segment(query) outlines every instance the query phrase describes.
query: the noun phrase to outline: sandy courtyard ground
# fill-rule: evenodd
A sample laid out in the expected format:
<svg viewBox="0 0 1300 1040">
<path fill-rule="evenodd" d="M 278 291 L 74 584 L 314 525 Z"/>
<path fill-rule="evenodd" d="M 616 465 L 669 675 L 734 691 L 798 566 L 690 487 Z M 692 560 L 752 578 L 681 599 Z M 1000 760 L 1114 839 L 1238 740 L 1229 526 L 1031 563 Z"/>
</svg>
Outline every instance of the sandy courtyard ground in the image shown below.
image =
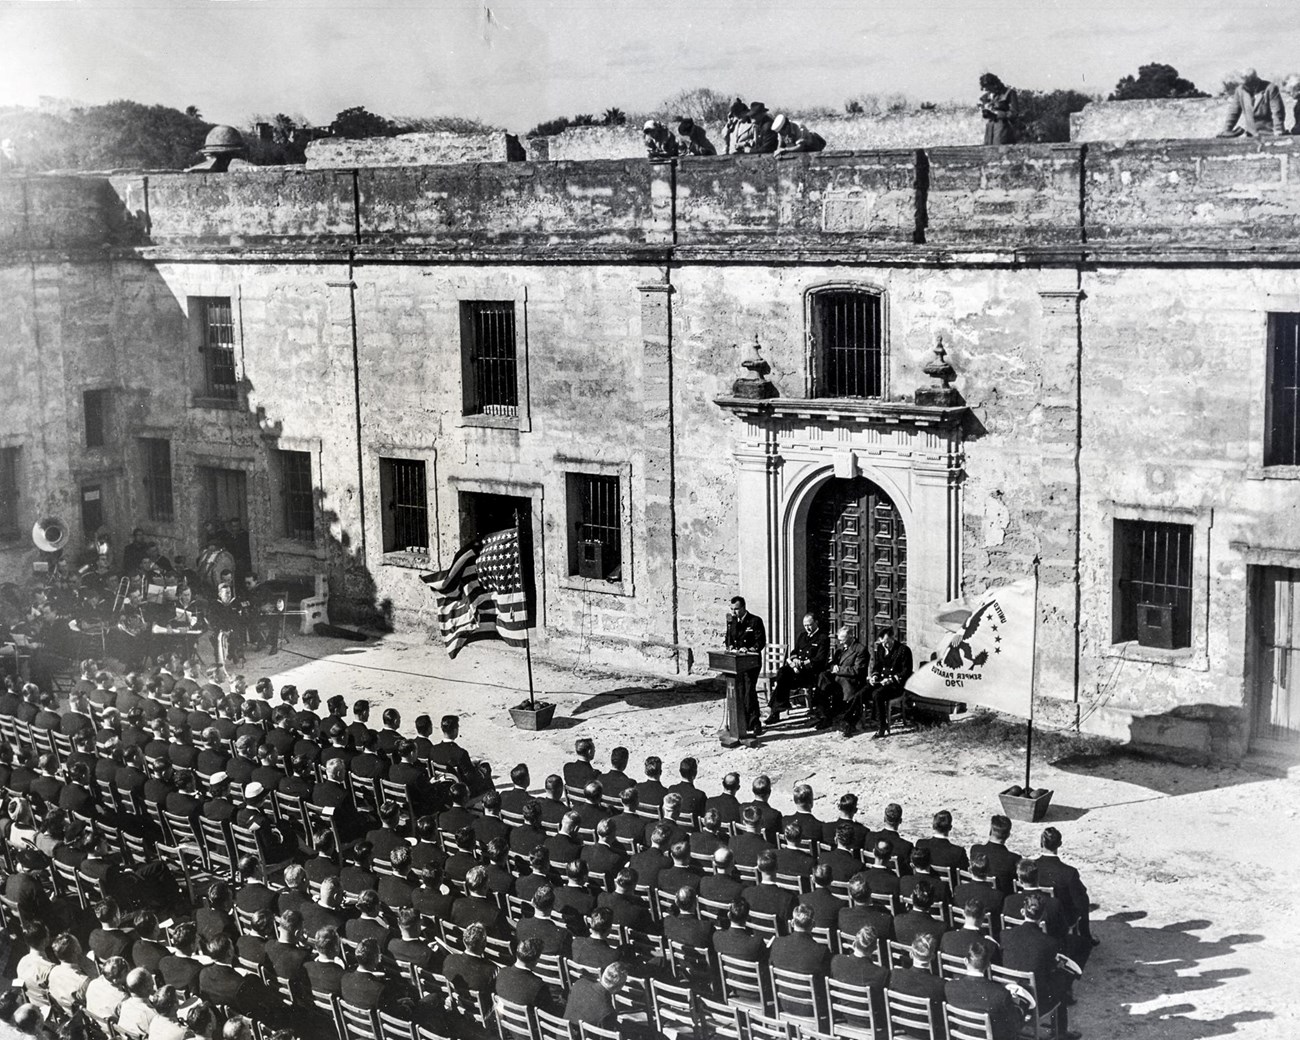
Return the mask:
<svg viewBox="0 0 1300 1040">
<path fill-rule="evenodd" d="M 1079 866 L 1094 902 L 1093 933 L 1102 940 L 1080 985 L 1070 1023 L 1087 1037 L 1183 1040 L 1231 1035 L 1246 1038 L 1300 1038 L 1296 894 L 1300 783 L 1230 768 L 1201 768 L 1150 761 L 1074 738 L 1046 734 L 1036 741 L 1033 783 L 1056 791 L 1048 819 L 1064 834 L 1063 858 Z M 715 737 L 722 710 L 718 688 L 707 674 L 675 680 L 559 668 L 533 660 L 538 694 L 558 704 L 554 727 L 537 733 L 513 729 L 506 707 L 518 703 L 526 684 L 523 652 L 495 642 L 472 644 L 454 661 L 419 636 L 390 636 L 365 644 L 296 635 L 277 657 L 250 660 L 244 670 L 250 681 L 264 673 L 305 688 L 371 699 L 373 726 L 385 706 L 397 707 L 408 729 L 418 713 L 461 715 L 463 743 L 475 757 L 486 757 L 503 786 L 514 763 L 528 762 L 535 786 L 570 757 L 577 736 L 593 737 L 602 769 L 616 744 L 631 748 L 634 777 L 645 754 L 662 756 L 667 777 L 683 755 L 700 759 L 700 786 L 715 792 L 725 771 L 737 770 L 746 791 L 753 776 L 766 772 L 773 780 L 775 806 L 788 812 L 793 784 L 807 780 L 817 793 L 816 815 L 833 819 L 839 794 L 857 792 L 865 824 L 876 827 L 886 802 L 904 805 L 904 834 L 923 837 L 932 811 L 948 807 L 957 820 L 952 839 L 966 844 L 983 839 L 999 791 L 1023 776 L 1023 728 L 1010 728 L 989 717 L 876 741 L 826 734 L 768 732 L 757 749 L 724 750 Z M 1033 855 L 1040 825 L 1016 824 L 1010 847 Z"/>
</svg>

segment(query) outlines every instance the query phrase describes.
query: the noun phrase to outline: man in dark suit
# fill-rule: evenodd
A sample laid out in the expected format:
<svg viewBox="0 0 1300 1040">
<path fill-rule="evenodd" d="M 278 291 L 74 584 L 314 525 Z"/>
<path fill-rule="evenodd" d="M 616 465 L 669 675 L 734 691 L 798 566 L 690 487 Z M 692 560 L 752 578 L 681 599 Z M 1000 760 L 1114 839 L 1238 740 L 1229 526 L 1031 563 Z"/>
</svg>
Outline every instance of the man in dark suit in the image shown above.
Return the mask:
<svg viewBox="0 0 1300 1040">
<path fill-rule="evenodd" d="M 634 781 L 626 773 L 630 753 L 626 747 L 620 746 L 613 749 L 610 756 L 611 768 L 597 777 L 604 791 L 612 795 L 619 795 L 627 788 L 634 785 Z"/>
<path fill-rule="evenodd" d="M 831 650 L 828 667 L 819 675 L 813 703 L 819 727 L 831 724 L 843 710 L 845 705 L 852 702 L 867 679 L 870 659 L 867 647 L 859 640 L 853 638 L 851 628 L 842 625 L 835 633 L 835 643 Z"/>
<path fill-rule="evenodd" d="M 281 913 L 275 922 L 276 936 L 265 944 L 264 953 L 275 979 L 280 982 L 286 982 L 295 999 L 305 1001 L 310 999 L 310 990 L 304 968 L 312 953 L 302 939 L 302 915 L 296 910 L 286 910 Z"/>
<path fill-rule="evenodd" d="M 1082 966 L 1086 964 L 1086 959 L 1098 941 L 1093 938 L 1090 927 L 1090 897 L 1077 869 L 1058 858 L 1062 837 L 1057 827 L 1048 827 L 1043 830 L 1040 840 L 1041 853 L 1037 861 L 1038 885 L 1051 888 L 1061 902 L 1072 924 L 1076 925 L 1081 941 L 1071 956 Z"/>
<path fill-rule="evenodd" d="M 563 998 L 559 992 L 536 975 L 534 970 L 542 951 L 542 943 L 534 937 L 519 942 L 514 964 L 502 968 L 495 977 L 494 992 L 496 996 L 509 1003 L 530 1008 L 538 1008 L 554 1014 L 563 1006 Z"/>
<path fill-rule="evenodd" d="M 861 927 L 853 936 L 851 945 L 847 945 L 848 952 L 837 954 L 830 960 L 829 977 L 835 981 L 868 992 L 874 1021 L 879 1022 L 883 1020 L 885 1005 L 884 991 L 889 985 L 890 972 L 887 958 L 883 964 L 878 964 L 875 959 L 879 956 L 880 940 L 876 930 L 869 924 Z"/>
<path fill-rule="evenodd" d="M 809 613 L 802 619 L 802 629 L 774 678 L 769 703 L 770 713 L 764 725 L 771 725 L 779 721 L 781 711 L 788 710 L 791 691 L 800 688 L 815 687 L 818 679 L 829 663 L 829 637 L 819 625 L 815 616 Z"/>
<path fill-rule="evenodd" d="M 745 598 L 735 595 L 730 601 L 730 611 L 727 618 L 724 647 L 729 650 L 761 654 L 766 645 L 766 634 L 762 619 L 747 611 Z M 743 682 L 744 688 L 737 692 L 738 699 L 743 707 L 748 729 L 756 736 L 761 734 L 762 726 L 758 700 L 755 673 L 748 673 Z M 736 683 L 743 683 L 739 675 Z"/>
<path fill-rule="evenodd" d="M 660 872 L 672 865 L 668 850 L 672 832 L 668 825 L 660 821 L 655 823 L 650 833 L 650 845 L 630 858 L 629 864 L 637 873 L 641 883 L 652 889 L 656 888 Z"/>
<path fill-rule="evenodd" d="M 340 985 L 340 995 L 343 1001 L 366 1010 L 393 1010 L 399 1002 L 412 996 L 409 986 L 385 975 L 382 962 L 382 946 L 375 938 L 368 938 L 359 942 L 353 954 L 355 969 L 343 973 Z"/>
<path fill-rule="evenodd" d="M 1043 921 L 1046 932 L 1062 944 L 1062 949 L 1068 953 L 1068 940 L 1071 922 L 1061 901 L 1055 897 L 1051 889 L 1041 890 L 1036 860 L 1022 859 L 1017 865 L 1017 879 L 1020 890 L 1004 898 L 1002 914 L 1009 919 L 1022 918 L 1024 904 L 1029 894 L 1037 893 L 1043 903 Z"/>
<path fill-rule="evenodd" d="M 807 975 L 824 976 L 829 969 L 831 958 L 830 949 L 812 938 L 811 931 L 814 925 L 814 915 L 811 907 L 801 904 L 794 907 L 790 919 L 790 934 L 774 938 L 769 951 L 769 963 L 771 968 Z M 815 1008 L 800 1002 L 790 1002 L 779 1006 L 780 1012 L 801 1017 L 815 1016 Z"/>
<path fill-rule="evenodd" d="M 126 957 L 134 940 L 134 936 L 130 929 L 123 929 L 120 909 L 116 900 L 111 898 L 105 898 L 93 907 L 99 926 L 90 932 L 88 943 L 88 950 L 100 963 L 114 956 Z"/>
<path fill-rule="evenodd" d="M 222 934 L 207 944 L 207 954 L 212 961 L 200 970 L 198 980 L 199 995 L 204 999 L 269 1024 L 276 1024 L 284 1020 L 283 1007 L 258 976 L 241 974 L 234 967 L 235 948 L 229 937 Z"/>
<path fill-rule="evenodd" d="M 575 760 L 564 764 L 562 773 L 567 788 L 582 789 L 589 783 L 598 779 L 599 774 L 591 763 L 595 753 L 594 741 L 588 737 L 580 737 L 575 742 Z"/>
<path fill-rule="evenodd" d="M 706 794 L 694 785 L 698 771 L 698 763 L 694 757 L 686 757 L 681 760 L 679 767 L 681 781 L 668 789 L 668 794 L 678 794 L 681 800 L 681 813 L 685 818 L 698 818 L 705 810 Z"/>
<path fill-rule="evenodd" d="M 715 952 L 720 956 L 733 957 L 751 964 L 763 965 L 767 962 L 768 948 L 763 937 L 748 928 L 749 906 L 744 897 L 738 897 L 732 901 L 728 914 L 729 927 L 715 931 L 712 942 Z"/>
<path fill-rule="evenodd" d="M 622 845 L 618 842 L 613 819 L 606 817 L 597 824 L 595 830 L 596 843 L 583 845 L 580 857 L 587 866 L 590 876 L 599 880 L 604 890 L 609 890 L 617 874 L 628 862 L 628 856 Z"/>
<path fill-rule="evenodd" d="M 533 798 L 529 791 L 530 783 L 530 775 L 528 767 L 525 763 L 519 763 L 511 771 L 510 775 L 512 786 L 509 790 L 501 792 L 502 808 L 503 812 L 517 815 L 521 813 L 524 804 Z"/>
<path fill-rule="evenodd" d="M 612 910 L 607 906 L 597 906 L 587 915 L 585 922 L 588 934 L 584 936 L 575 936 L 572 941 L 572 947 L 570 957 L 575 963 L 599 971 L 619 958 L 612 936 L 614 922 Z"/>
<path fill-rule="evenodd" d="M 978 900 L 972 898 L 961 908 L 963 912 L 963 927 L 945 932 L 940 940 L 940 953 L 951 956 L 965 958 L 973 942 L 980 939 L 987 944 L 993 963 L 1000 963 L 1000 945 L 987 934 L 987 918 Z"/>
<path fill-rule="evenodd" d="M 778 874 L 794 876 L 805 876 L 811 874 L 815 861 L 812 853 L 813 845 L 805 839 L 798 823 L 790 819 L 783 827 L 782 842 L 776 851 Z"/>
<path fill-rule="evenodd" d="M 741 825 L 742 829 L 732 836 L 729 846 L 737 865 L 748 867 L 754 865 L 761 854 L 776 847 L 760 831 L 761 814 L 758 808 L 752 804 L 744 807 L 742 811 Z"/>
<path fill-rule="evenodd" d="M 579 858 L 575 858 L 566 865 L 564 872 L 565 884 L 555 890 L 556 912 L 568 930 L 573 934 L 581 934 L 585 927 L 584 920 L 586 914 L 595 907 L 595 897 L 588 888 L 589 875 L 586 863 Z"/>
<path fill-rule="evenodd" d="M 647 779 L 634 785 L 638 799 L 638 805 L 650 807 L 660 808 L 667 793 L 667 788 L 661 783 L 662 761 L 659 756 L 648 756 L 643 767 Z"/>
<path fill-rule="evenodd" d="M 888 990 L 929 1001 L 931 1022 L 934 1035 L 945 1036 L 942 1005 L 945 997 L 945 985 L 942 979 L 930 970 L 935 957 L 937 942 L 934 936 L 924 933 L 916 935 L 910 944 L 911 966 L 891 970 Z"/>
<path fill-rule="evenodd" d="M 946 809 L 935 813 L 932 819 L 932 836 L 919 839 L 916 843 L 916 848 L 927 848 L 930 852 L 932 862 L 935 867 L 946 869 L 954 867 L 963 870 L 969 869 L 969 860 L 966 850 L 952 842 L 949 837 L 953 824 L 952 813 Z"/>
<path fill-rule="evenodd" d="M 746 886 L 744 881 L 739 878 L 734 868 L 734 856 L 730 848 L 723 846 L 713 852 L 713 872 L 702 877 L 699 884 L 698 892 L 701 897 L 712 902 L 729 903 L 740 896 Z"/>
<path fill-rule="evenodd" d="M 549 884 L 542 884 L 532 896 L 533 916 L 519 921 L 514 932 L 518 940 L 535 939 L 540 943 L 540 953 L 549 956 L 556 955 L 565 956 L 570 950 L 571 934 L 564 924 L 562 917 L 556 910 L 555 889 Z"/>
<path fill-rule="evenodd" d="M 490 1005 L 497 968 L 484 956 L 487 933 L 481 924 L 475 923 L 466 928 L 463 934 L 464 952 L 449 953 L 443 964 L 443 974 L 463 1007 L 475 1007 L 480 999 Z"/>
<path fill-rule="evenodd" d="M 771 787 L 771 780 L 766 774 L 761 774 L 754 779 L 751 788 L 754 798 L 749 804 L 755 807 L 759 813 L 759 828 L 767 840 L 774 843 L 784 824 L 784 818 L 780 812 L 770 805 Z"/>
<path fill-rule="evenodd" d="M 472 795 L 476 795 L 484 789 L 489 783 L 480 770 L 475 766 L 466 750 L 457 743 L 460 723 L 458 715 L 444 715 L 441 721 L 442 741 L 432 746 L 429 752 L 429 760 L 444 772 L 454 774 L 460 782 L 466 785 Z"/>
<path fill-rule="evenodd" d="M 710 921 L 697 917 L 698 901 L 695 890 L 686 884 L 675 892 L 673 902 L 665 910 L 665 916 L 662 922 L 663 934 L 666 941 L 676 942 L 688 947 L 708 949 L 711 945 L 714 928 Z"/>
<path fill-rule="evenodd" d="M 741 819 L 741 807 L 736 795 L 740 785 L 740 777 L 738 773 L 730 772 L 724 775 L 722 782 L 723 793 L 706 798 L 704 811 L 715 810 L 718 814 L 720 822 L 724 827 L 733 823 L 739 823 Z"/>
<path fill-rule="evenodd" d="M 834 847 L 830 849 L 819 849 L 818 856 L 819 865 L 824 865 L 830 870 L 833 881 L 847 881 L 863 870 L 863 862 L 856 853 L 852 844 L 856 837 L 851 821 L 841 819 L 835 826 L 831 836 Z"/>
<path fill-rule="evenodd" d="M 992 961 L 992 953 L 988 940 L 976 939 L 970 945 L 966 955 L 966 968 L 970 977 L 950 980 L 945 985 L 945 1001 L 954 1008 L 989 1016 L 994 1040 L 1015 1040 L 1024 1022 L 1024 1016 L 1005 986 L 988 980 L 985 976 Z"/>
<path fill-rule="evenodd" d="M 922 880 L 930 886 L 933 896 L 933 904 L 952 905 L 952 892 L 945 874 L 940 876 L 933 873 L 929 850 L 924 848 L 914 848 L 911 853 L 910 863 L 911 873 L 900 879 L 900 898 L 905 902 L 910 901 L 915 888 Z"/>
<path fill-rule="evenodd" d="M 613 892 L 602 893 L 597 896 L 597 907 L 607 907 L 611 910 L 615 924 L 637 931 L 649 933 L 655 931 L 655 923 L 645 902 L 636 891 L 639 876 L 635 869 L 629 866 L 620 871 L 616 878 Z M 526 922 L 520 921 L 520 927 Z"/>
<path fill-rule="evenodd" d="M 888 733 L 888 703 L 895 698 L 905 696 L 904 683 L 913 671 L 913 660 L 910 648 L 897 639 L 893 628 L 889 627 L 879 633 L 872 657 L 868 679 L 871 700 L 876 720 L 875 739 L 883 738 Z M 857 714 L 851 709 L 852 720 L 846 719 L 846 727 L 855 725 L 866 695 L 865 690 L 856 700 Z"/>
<path fill-rule="evenodd" d="M 1033 974 L 1039 1009 L 1043 1012 L 1059 1003 L 1058 1023 L 1059 1035 L 1068 1034 L 1067 1013 L 1072 977 L 1058 966 L 1057 957 L 1062 951 L 1060 942 L 1047 934 L 1043 918 L 1045 903 L 1040 892 L 1028 894 L 1023 907 L 1025 923 L 1003 931 L 1001 938 L 1003 967 Z"/>
<path fill-rule="evenodd" d="M 495 938 L 509 938 L 510 927 L 503 911 L 488 894 L 486 869 L 480 864 L 467 871 L 465 879 L 466 895 L 456 900 L 452 906 L 451 922 L 465 929 L 472 923 L 482 924 L 488 933 Z"/>
<path fill-rule="evenodd" d="M 988 919 L 993 937 L 997 936 L 1000 929 L 1000 918 L 1005 896 L 997 887 L 989 876 L 987 855 L 983 850 L 971 852 L 970 861 L 970 872 L 975 880 L 961 882 L 953 892 L 954 905 L 964 906 L 973 900 L 980 906 L 982 914 Z"/>
<path fill-rule="evenodd" d="M 871 892 L 868 878 L 864 872 L 856 875 L 849 881 L 849 904 L 840 911 L 837 921 L 837 930 L 842 934 L 855 935 L 865 926 L 870 925 L 879 937 L 886 940 L 894 938 L 893 915 L 888 910 L 873 906 L 871 902 Z"/>
<path fill-rule="evenodd" d="M 847 904 L 835 895 L 831 887 L 834 879 L 830 866 L 825 863 L 818 863 L 812 871 L 812 890 L 799 898 L 799 903 L 812 909 L 814 916 L 813 927 L 834 929 L 841 909 Z"/>
<path fill-rule="evenodd" d="M 575 980 L 569 994 L 563 1017 L 568 1021 L 575 1024 L 585 1023 L 605 1029 L 616 1028 L 617 1019 L 611 998 L 627 983 L 627 971 L 621 962 L 615 961 L 603 970 L 598 981 L 585 978 Z"/>
<path fill-rule="evenodd" d="M 758 876 L 758 883 L 746 887 L 742 893 L 752 912 L 776 915 L 778 920 L 788 920 L 791 911 L 797 902 L 797 893 L 777 886 L 775 880 L 777 862 L 775 850 L 767 850 L 759 856 L 756 865 Z"/>
<path fill-rule="evenodd" d="M 998 814 L 991 817 L 988 843 L 976 843 L 970 847 L 970 858 L 973 864 L 977 852 L 982 852 L 986 860 L 989 875 L 993 878 L 999 890 L 1006 894 L 1012 893 L 1016 866 L 1022 856 L 1006 848 L 1006 842 L 1010 835 L 1012 827 L 1011 821 L 1007 816 Z"/>
<path fill-rule="evenodd" d="M 943 921 L 930 915 L 929 911 L 934 901 L 934 890 L 929 878 L 922 878 L 917 881 L 912 890 L 911 897 L 912 907 L 902 914 L 895 916 L 894 925 L 895 937 L 897 941 L 910 944 L 919 934 L 928 934 L 932 936 L 936 948 L 943 933 L 947 930 Z"/>
<path fill-rule="evenodd" d="M 659 890 L 675 894 L 681 887 L 688 887 L 698 893 L 703 874 L 692 862 L 689 840 L 683 839 L 671 844 L 669 851 L 672 862 L 670 866 L 661 870 L 655 883 Z"/>
<path fill-rule="evenodd" d="M 600 821 L 611 814 L 604 804 L 604 791 L 599 781 L 592 780 L 582 787 L 582 797 L 572 797 L 571 801 L 572 809 L 579 817 L 581 829 L 593 831 Z M 491 797 L 494 792 L 490 792 L 487 797 Z"/>
</svg>

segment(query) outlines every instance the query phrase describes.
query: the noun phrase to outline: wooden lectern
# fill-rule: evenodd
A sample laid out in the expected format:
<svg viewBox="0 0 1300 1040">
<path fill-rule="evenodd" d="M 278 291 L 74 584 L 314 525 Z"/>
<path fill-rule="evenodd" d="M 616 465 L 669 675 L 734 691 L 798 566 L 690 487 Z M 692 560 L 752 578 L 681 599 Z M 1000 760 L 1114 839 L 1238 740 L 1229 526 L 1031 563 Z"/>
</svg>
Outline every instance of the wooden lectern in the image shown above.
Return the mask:
<svg viewBox="0 0 1300 1040">
<path fill-rule="evenodd" d="M 757 743 L 749 734 L 750 722 L 745 711 L 745 692 L 755 684 L 762 665 L 762 654 L 753 652 L 727 650 L 723 651 L 709 651 L 709 665 L 711 669 L 723 673 L 726 685 L 724 721 L 717 733 L 723 747 L 747 746 L 752 748 Z"/>
</svg>

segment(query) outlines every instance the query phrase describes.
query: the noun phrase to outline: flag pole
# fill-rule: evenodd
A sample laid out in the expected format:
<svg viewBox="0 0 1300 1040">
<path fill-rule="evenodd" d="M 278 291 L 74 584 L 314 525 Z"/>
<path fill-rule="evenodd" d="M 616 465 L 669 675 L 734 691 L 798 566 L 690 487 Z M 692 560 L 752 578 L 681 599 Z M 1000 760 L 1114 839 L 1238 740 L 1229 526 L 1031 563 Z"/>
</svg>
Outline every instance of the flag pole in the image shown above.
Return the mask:
<svg viewBox="0 0 1300 1040">
<path fill-rule="evenodd" d="M 525 597 L 525 608 L 529 613 L 528 622 L 525 628 L 525 645 L 529 700 L 529 710 L 536 710 L 534 694 L 534 681 L 531 654 L 531 640 L 530 636 L 532 624 L 531 606 Z M 522 518 L 522 510 L 517 508 L 516 513 L 517 541 L 520 556 L 521 582 L 522 580 L 522 563 L 524 542 Z"/>
<path fill-rule="evenodd" d="M 1033 735 L 1033 721 L 1038 663 L 1036 651 L 1038 615 L 1039 557 L 1034 558 L 1034 594 L 1031 635 L 1031 677 L 1030 700 L 1027 728 L 1025 774 L 1025 792 L 1027 798 L 1031 785 L 1031 762 Z"/>
</svg>

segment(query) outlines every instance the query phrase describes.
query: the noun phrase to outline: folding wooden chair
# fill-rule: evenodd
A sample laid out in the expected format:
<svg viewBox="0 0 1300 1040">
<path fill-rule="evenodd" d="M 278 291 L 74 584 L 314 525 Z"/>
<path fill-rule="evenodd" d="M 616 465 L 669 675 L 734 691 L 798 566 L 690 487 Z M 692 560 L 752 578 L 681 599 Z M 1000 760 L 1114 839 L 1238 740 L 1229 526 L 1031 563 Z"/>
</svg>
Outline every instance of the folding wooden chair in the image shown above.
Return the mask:
<svg viewBox="0 0 1300 1040">
<path fill-rule="evenodd" d="M 230 822 L 229 832 L 232 851 L 236 862 L 245 857 L 253 857 L 258 862 L 257 878 L 265 884 L 267 877 L 266 871 L 267 857 L 265 845 L 259 832 Z"/>
<path fill-rule="evenodd" d="M 907 1037 L 919 1040 L 943 1040 L 942 1025 L 933 1020 L 929 999 L 922 997 L 914 997 L 886 988 L 886 1019 L 891 1040 L 897 1037 Z"/>
<path fill-rule="evenodd" d="M 721 1040 L 740 1040 L 742 1028 L 741 1020 L 742 1008 L 727 1001 L 717 1001 L 696 993 L 695 1000 L 698 1021 L 705 1035 Z"/>
<path fill-rule="evenodd" d="M 692 946 L 675 940 L 665 940 L 669 970 L 676 981 L 706 992 L 712 990 L 718 977 L 713 947 Z"/>
<path fill-rule="evenodd" d="M 303 810 L 301 798 L 276 791 L 272 793 L 272 804 L 277 818 L 282 825 L 292 829 L 309 848 L 311 841 L 311 835 L 307 820 Z"/>
<path fill-rule="evenodd" d="M 829 1016 L 823 977 L 769 967 L 772 994 L 776 1012 L 782 1019 L 807 1023 L 816 1029 L 823 1030 L 829 1028 Z"/>
<path fill-rule="evenodd" d="M 995 1040 L 990 1015 L 986 1012 L 974 1012 L 956 1008 L 945 1002 L 944 1007 L 944 1020 L 947 1033 L 947 1040 Z"/>
<path fill-rule="evenodd" d="M 620 1040 L 621 1034 L 617 1029 L 610 1030 L 587 1023 L 579 1023 L 579 1030 L 580 1040 Z"/>
<path fill-rule="evenodd" d="M 538 1009 L 535 1013 L 536 1033 L 537 1040 L 575 1040 L 576 1031 L 574 1026 L 563 1018 Z"/>
<path fill-rule="evenodd" d="M 781 917 L 774 913 L 764 913 L 757 911 L 751 911 L 748 918 L 748 925 L 751 931 L 758 934 L 774 937 L 786 934 L 787 922 Z"/>
<path fill-rule="evenodd" d="M 537 1029 L 534 1015 L 534 1009 L 528 1006 L 514 1003 L 505 1000 L 499 996 L 493 996 L 493 1005 L 499 1040 L 532 1040 Z"/>
<path fill-rule="evenodd" d="M 830 1030 L 832 1034 L 845 1040 L 874 1040 L 877 1035 L 877 1010 L 870 991 L 828 977 L 826 982 Z"/>
<path fill-rule="evenodd" d="M 413 1022 L 391 1014 L 380 1008 L 376 1013 L 379 1036 L 380 1040 L 413 1040 L 414 1036 Z"/>
<path fill-rule="evenodd" d="M 793 1023 L 782 1018 L 768 1017 L 749 1009 L 742 1009 L 741 1016 L 741 1040 L 795 1040 Z"/>
<path fill-rule="evenodd" d="M 660 1033 L 675 1032 L 679 1035 L 683 1034 L 694 1035 L 697 1025 L 692 986 L 673 985 L 658 979 L 650 978 L 648 988 L 651 1020 Z"/>
<path fill-rule="evenodd" d="M 1017 987 L 1029 996 L 1033 1006 L 1029 1016 L 1035 1038 L 1039 1038 L 1042 1024 L 1045 1020 L 1049 1026 L 1049 1036 L 1054 1036 L 1058 1033 L 1059 1003 L 1047 1004 L 1044 996 L 1039 993 L 1033 972 L 1018 971 L 997 965 L 990 965 L 989 976 L 992 981 L 1011 987 Z"/>
<path fill-rule="evenodd" d="M 198 822 L 204 850 L 207 869 L 215 874 L 219 872 L 227 876 L 233 875 L 237 859 L 232 846 L 228 824 L 201 816 Z"/>
<path fill-rule="evenodd" d="M 723 999 L 732 1003 L 756 1009 L 765 1014 L 772 1006 L 769 979 L 765 970 L 757 963 L 722 954 L 718 956 L 719 979 Z"/>
</svg>

